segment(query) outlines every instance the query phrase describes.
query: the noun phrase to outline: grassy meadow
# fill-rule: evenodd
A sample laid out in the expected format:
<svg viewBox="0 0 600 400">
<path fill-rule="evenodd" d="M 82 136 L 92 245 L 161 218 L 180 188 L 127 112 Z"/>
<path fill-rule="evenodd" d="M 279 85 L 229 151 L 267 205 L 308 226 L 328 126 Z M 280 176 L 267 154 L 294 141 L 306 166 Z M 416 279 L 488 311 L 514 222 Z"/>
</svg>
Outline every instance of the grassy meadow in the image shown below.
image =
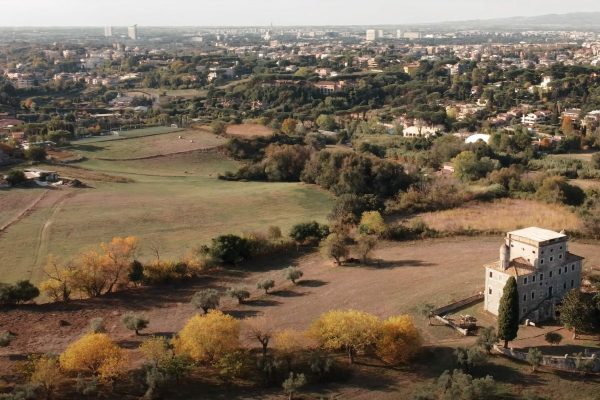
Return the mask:
<svg viewBox="0 0 600 400">
<path fill-rule="evenodd" d="M 293 224 L 312 219 L 324 222 L 333 204 L 333 196 L 318 187 L 296 183 L 234 182 L 218 180 L 218 174 L 238 168 L 238 163 L 215 152 L 193 152 L 182 154 L 168 154 L 181 151 L 168 145 L 180 135 L 197 135 L 196 142 L 204 148 L 221 144 L 223 140 L 202 130 L 188 133 L 176 133 L 127 140 L 95 143 L 93 150 L 76 144 L 71 150 L 86 157 L 85 161 L 72 165 L 42 167 L 58 170 L 62 176 L 80 179 L 91 187 L 83 189 L 65 188 L 50 190 L 43 200 L 22 219 L 0 235 L 0 254 L 11 255 L 0 261 L 0 275 L 5 282 L 29 277 L 35 281 L 43 279 L 42 268 L 50 253 L 66 260 L 81 250 L 118 236 L 134 235 L 140 237 L 145 246 L 140 249 L 140 259 L 150 259 L 149 244 L 158 245 L 164 258 L 180 256 L 220 234 L 266 229 L 269 225 L 278 225 L 285 234 Z M 35 189 L 0 190 L 0 203 L 8 206 L 0 208 L 0 222 L 9 221 L 21 212 L 47 189 Z M 145 160 L 106 161 L 97 158 L 142 157 L 149 152 L 163 156 Z"/>
</svg>

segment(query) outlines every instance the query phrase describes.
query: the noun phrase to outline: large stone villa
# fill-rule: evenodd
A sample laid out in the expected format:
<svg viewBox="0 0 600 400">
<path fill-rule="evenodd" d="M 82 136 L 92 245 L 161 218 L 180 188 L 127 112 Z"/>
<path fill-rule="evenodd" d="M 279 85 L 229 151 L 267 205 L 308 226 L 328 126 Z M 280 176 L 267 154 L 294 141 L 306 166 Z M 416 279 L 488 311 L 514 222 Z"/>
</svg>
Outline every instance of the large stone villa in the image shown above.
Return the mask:
<svg viewBox="0 0 600 400">
<path fill-rule="evenodd" d="M 535 227 L 531 227 L 506 233 L 505 242 L 500 248 L 500 257 L 498 261 L 485 265 L 485 298 L 484 309 L 497 316 L 500 301 L 506 281 L 511 276 L 515 276 L 519 295 L 520 319 L 527 319 L 534 322 L 538 322 L 555 317 L 555 307 L 569 290 L 580 287 L 583 258 L 568 252 L 568 235 Z"/>
</svg>

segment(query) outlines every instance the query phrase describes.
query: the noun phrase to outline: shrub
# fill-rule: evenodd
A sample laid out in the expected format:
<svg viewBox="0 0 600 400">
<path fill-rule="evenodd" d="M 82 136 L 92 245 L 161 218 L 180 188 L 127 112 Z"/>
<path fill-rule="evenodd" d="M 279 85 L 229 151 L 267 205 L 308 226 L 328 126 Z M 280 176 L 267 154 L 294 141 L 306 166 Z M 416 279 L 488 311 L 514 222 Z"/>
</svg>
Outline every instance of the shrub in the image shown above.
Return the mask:
<svg viewBox="0 0 600 400">
<path fill-rule="evenodd" d="M 7 174 L 6 179 L 11 186 L 16 186 L 26 181 L 26 178 L 24 172 L 20 170 L 12 170 Z"/>
<path fill-rule="evenodd" d="M 174 345 L 176 353 L 189 355 L 194 361 L 204 361 L 213 362 L 227 354 L 237 350 L 240 345 L 239 337 L 240 329 L 240 322 L 231 316 L 223 314 L 222 312 L 213 310 L 204 315 L 197 315 L 191 318 L 180 332 L 174 341 Z"/>
<path fill-rule="evenodd" d="M 218 291 L 214 289 L 205 289 L 199 291 L 194 294 L 191 300 L 191 304 L 198 308 L 202 309 L 206 314 L 210 310 L 218 307 L 220 302 L 220 295 Z"/>
<path fill-rule="evenodd" d="M 47 155 L 45 148 L 33 146 L 26 150 L 25 152 L 25 156 L 28 160 L 37 161 L 43 161 L 46 159 Z"/>
<path fill-rule="evenodd" d="M 139 335 L 139 331 L 144 329 L 149 325 L 149 320 L 143 316 L 132 312 L 129 312 L 122 316 L 122 322 L 125 327 L 130 330 L 134 331 L 136 335 Z"/>
<path fill-rule="evenodd" d="M 296 284 L 296 281 L 302 277 L 303 276 L 303 272 L 299 269 L 295 267 L 287 267 L 283 272 L 285 279 L 292 281 L 292 283 Z"/>
<path fill-rule="evenodd" d="M 32 373 L 29 380 L 31 384 L 38 386 L 42 389 L 47 399 L 51 398 L 57 386 L 61 383 L 63 376 L 59 366 L 58 359 L 54 356 L 42 356 L 35 359 L 32 364 Z"/>
<path fill-rule="evenodd" d="M 227 130 L 227 125 L 224 121 L 216 120 L 211 123 L 211 129 L 214 134 L 219 135 L 225 134 Z"/>
<path fill-rule="evenodd" d="M 275 285 L 275 281 L 271 279 L 266 279 L 268 280 L 264 280 L 257 283 L 257 288 L 263 290 L 264 290 L 265 294 L 268 294 L 268 291 L 274 287 Z"/>
<path fill-rule="evenodd" d="M 251 296 L 249 291 L 242 288 L 229 288 L 226 293 L 229 296 L 237 299 L 239 304 L 241 304 L 247 299 Z"/>
<path fill-rule="evenodd" d="M 157 261 L 143 266 L 143 281 L 149 284 L 154 285 L 179 282 L 194 275 L 195 271 L 191 270 L 186 263 L 181 262 L 163 261 Z M 130 270 L 131 273 L 134 270 Z"/>
<path fill-rule="evenodd" d="M 467 348 L 463 347 L 458 347 L 454 352 L 454 357 L 455 355 L 457 365 L 463 369 L 467 372 L 471 372 L 472 368 L 476 366 L 482 365 L 486 361 L 488 357 L 487 353 L 483 352 L 480 347 L 471 347 Z"/>
<path fill-rule="evenodd" d="M 89 324 L 90 326 L 90 332 L 93 333 L 105 333 L 106 331 L 105 325 L 104 323 L 104 319 L 100 317 L 96 317 L 91 319 Z"/>
<path fill-rule="evenodd" d="M 551 203 L 563 203 L 568 205 L 579 206 L 585 201 L 585 194 L 581 188 L 568 184 L 565 178 L 557 176 L 551 176 L 543 179 L 542 184 L 537 188 L 536 195 L 540 200 Z"/>
<path fill-rule="evenodd" d="M 563 337 L 560 333 L 556 332 L 547 332 L 545 335 L 545 339 L 549 344 L 554 345 L 558 345 L 562 341 Z"/>
<path fill-rule="evenodd" d="M 137 260 L 133 260 L 130 265 L 129 267 L 128 274 L 128 280 L 133 283 L 135 284 L 139 284 L 143 282 L 144 278 L 144 266 Z"/>
<path fill-rule="evenodd" d="M 218 262 L 226 264 L 234 265 L 246 259 L 250 254 L 250 249 L 248 241 L 245 239 L 235 235 L 230 234 L 228 235 L 223 235 L 213 239 L 211 247 L 205 250 Z"/>
<path fill-rule="evenodd" d="M 126 353 L 110 340 L 106 334 L 100 333 L 88 333 L 76 341 L 70 344 L 65 351 L 61 354 L 59 359 L 61 368 L 67 372 L 87 372 L 104 379 L 113 379 L 121 375 L 125 372 L 127 364 L 127 358 Z"/>
<path fill-rule="evenodd" d="M 296 242 L 301 244 L 305 244 L 311 242 L 318 242 L 329 234 L 329 229 L 327 225 L 322 225 L 315 221 L 304 223 L 300 223 L 293 226 L 290 232 L 290 237 Z"/>
<path fill-rule="evenodd" d="M 307 381 L 304 374 L 295 374 L 291 372 L 288 378 L 282 383 L 282 387 L 285 393 L 289 395 L 289 400 L 293 400 L 293 395 L 301 388 L 306 385 Z"/>
<path fill-rule="evenodd" d="M 11 305 L 24 303 L 30 301 L 39 296 L 40 293 L 39 289 L 32 284 L 27 280 L 22 280 L 12 285 L 4 284 L 0 284 L 0 304 Z"/>
<path fill-rule="evenodd" d="M 9 346 L 12 341 L 14 337 L 10 332 L 6 331 L 2 332 L 0 332 L 0 347 L 5 347 Z"/>
<path fill-rule="evenodd" d="M 246 368 L 248 367 L 248 357 L 247 353 L 241 350 L 237 350 L 225 354 L 213 363 L 213 366 L 217 371 L 220 377 L 225 381 L 230 381 L 241 376 Z"/>
</svg>

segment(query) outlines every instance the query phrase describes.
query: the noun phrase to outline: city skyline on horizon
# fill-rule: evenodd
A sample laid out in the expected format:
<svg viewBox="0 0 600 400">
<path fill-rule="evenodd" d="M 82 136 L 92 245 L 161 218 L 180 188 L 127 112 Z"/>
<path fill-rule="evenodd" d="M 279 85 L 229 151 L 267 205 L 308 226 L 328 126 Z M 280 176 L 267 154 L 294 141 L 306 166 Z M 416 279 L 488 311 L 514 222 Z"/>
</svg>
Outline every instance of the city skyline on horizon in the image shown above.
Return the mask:
<svg viewBox="0 0 600 400">
<path fill-rule="evenodd" d="M 12 0 L 0 0 L 0 8 L 10 11 L 0 14 L 0 27 L 101 27 L 106 26 L 125 27 L 131 25 L 165 27 L 213 27 L 288 26 L 364 26 L 432 24 L 445 22 L 547 15 L 600 11 L 600 2 L 589 0 L 575 0 L 568 2 L 532 0 L 525 3 L 515 0 L 500 1 L 490 0 L 457 0 L 450 2 L 442 0 L 423 0 L 417 3 L 404 4 L 400 3 L 389 4 L 387 0 L 371 0 L 368 8 L 356 0 L 306 0 L 300 5 L 269 0 L 232 0 L 216 2 L 173 0 L 174 6 L 166 10 L 163 3 L 156 0 L 130 0 L 125 2 L 114 0 L 89 0 L 82 2 L 75 0 L 30 0 L 26 2 L 16 2 Z M 297 13 L 300 8 L 315 12 Z"/>
</svg>

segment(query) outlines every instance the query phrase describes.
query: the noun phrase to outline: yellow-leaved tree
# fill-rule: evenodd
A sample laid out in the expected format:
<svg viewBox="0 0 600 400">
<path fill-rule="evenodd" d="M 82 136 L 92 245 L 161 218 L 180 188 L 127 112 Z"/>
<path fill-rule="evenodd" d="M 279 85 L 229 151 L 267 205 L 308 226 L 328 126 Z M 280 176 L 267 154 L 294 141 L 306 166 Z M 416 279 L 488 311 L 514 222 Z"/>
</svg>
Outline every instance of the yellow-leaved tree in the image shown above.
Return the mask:
<svg viewBox="0 0 600 400">
<path fill-rule="evenodd" d="M 346 350 L 349 361 L 352 365 L 355 356 L 357 352 L 376 344 L 379 336 L 381 321 L 375 316 L 362 311 L 352 310 L 333 310 L 323 314 L 313 323 L 309 329 L 309 335 L 313 337 L 319 344 L 322 348 L 333 351 L 340 350 Z"/>
<path fill-rule="evenodd" d="M 273 339 L 273 347 L 275 350 L 278 357 L 286 362 L 289 371 L 292 369 L 292 365 L 295 355 L 306 347 L 307 347 L 308 341 L 306 335 L 301 332 L 291 329 L 286 329 L 275 332 Z"/>
<path fill-rule="evenodd" d="M 385 362 L 391 364 L 397 364 L 404 363 L 410 360 L 417 354 L 421 347 L 422 343 L 422 338 L 419 331 L 414 324 L 413 318 L 409 315 L 400 315 L 391 317 L 383 321 L 376 349 L 377 355 Z"/>
<path fill-rule="evenodd" d="M 217 310 L 211 310 L 207 314 L 201 315 L 197 314 L 190 319 L 176 337 L 173 342 L 176 353 L 189 355 L 194 361 L 209 362 L 217 361 L 221 357 L 236 350 L 240 347 L 240 323 L 236 319 Z"/>
<path fill-rule="evenodd" d="M 377 211 L 367 211 L 362 213 L 360 222 L 358 226 L 360 233 L 366 235 L 372 235 L 381 236 L 386 231 L 387 227 L 381 214 Z"/>
<path fill-rule="evenodd" d="M 115 237 L 108 243 L 100 243 L 101 251 L 95 250 L 84 251 L 79 254 L 76 261 L 61 265 L 54 257 L 50 257 L 44 271 L 48 279 L 40 283 L 40 290 L 53 301 L 68 301 L 74 292 L 82 296 L 93 297 L 114 291 L 117 287 L 127 285 L 127 273 L 130 265 L 134 258 L 139 242 L 136 237 Z"/>
<path fill-rule="evenodd" d="M 73 289 L 73 280 L 76 273 L 75 268 L 72 264 L 69 263 L 64 265 L 60 264 L 54 256 L 50 256 L 46 265 L 44 268 L 44 273 L 48 279 L 40 283 L 39 287 L 41 292 L 43 293 L 53 301 L 70 301 Z"/>
<path fill-rule="evenodd" d="M 59 360 L 61 368 L 67 372 L 78 372 L 89 373 L 104 380 L 112 380 L 125 373 L 128 363 L 128 357 L 124 350 L 114 343 L 110 339 L 106 334 L 100 333 L 88 333 L 69 345 L 65 351 L 61 354 Z"/>
</svg>

